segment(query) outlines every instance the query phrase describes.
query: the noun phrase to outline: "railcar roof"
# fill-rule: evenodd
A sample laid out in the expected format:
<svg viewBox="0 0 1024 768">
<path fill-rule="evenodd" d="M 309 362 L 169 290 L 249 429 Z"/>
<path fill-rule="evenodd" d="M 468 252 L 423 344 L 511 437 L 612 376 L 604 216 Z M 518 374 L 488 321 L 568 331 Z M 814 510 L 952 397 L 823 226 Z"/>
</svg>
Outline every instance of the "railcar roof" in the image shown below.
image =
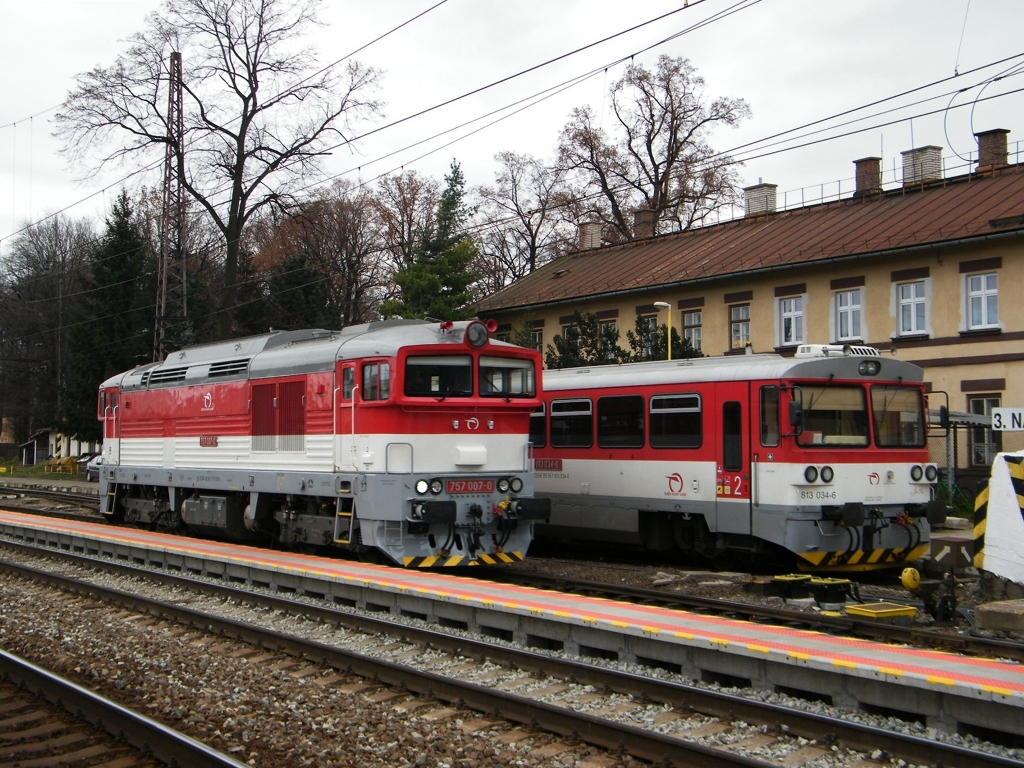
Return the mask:
<svg viewBox="0 0 1024 768">
<path fill-rule="evenodd" d="M 543 391 L 562 391 L 580 388 L 611 388 L 649 384 L 654 385 L 695 384 L 712 381 L 731 381 L 828 378 L 831 374 L 838 379 L 859 379 L 869 381 L 892 381 L 919 382 L 923 380 L 923 370 L 910 362 L 886 358 L 853 356 L 810 358 L 786 358 L 776 354 L 754 354 L 638 363 L 543 371 Z M 858 367 L 865 360 L 879 361 L 880 369 L 876 376 L 860 375 Z"/>
</svg>

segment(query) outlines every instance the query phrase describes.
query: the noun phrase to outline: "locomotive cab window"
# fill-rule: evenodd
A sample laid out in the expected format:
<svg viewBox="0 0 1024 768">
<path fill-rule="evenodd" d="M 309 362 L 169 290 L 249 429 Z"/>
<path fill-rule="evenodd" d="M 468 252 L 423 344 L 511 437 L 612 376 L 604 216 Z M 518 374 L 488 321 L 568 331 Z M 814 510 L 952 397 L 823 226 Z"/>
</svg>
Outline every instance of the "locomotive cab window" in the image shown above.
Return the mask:
<svg viewBox="0 0 1024 768">
<path fill-rule="evenodd" d="M 404 394 L 410 397 L 432 397 L 436 398 L 459 397 L 469 397 L 473 394 L 472 387 L 472 357 L 468 355 L 434 355 L 430 356 L 411 356 L 406 359 L 405 367 Z"/>
<path fill-rule="evenodd" d="M 342 400 L 351 400 L 355 386 L 355 369 L 351 367 L 345 367 L 342 372 Z"/>
<path fill-rule="evenodd" d="M 778 446 L 780 441 L 779 418 L 779 388 L 775 386 L 763 386 L 760 390 L 760 435 L 761 445 L 769 447 Z"/>
<path fill-rule="evenodd" d="M 699 448 L 702 443 L 702 416 L 700 395 L 695 394 L 683 395 L 655 395 L 650 398 L 650 445 L 655 448 Z"/>
<path fill-rule="evenodd" d="M 918 389 L 909 387 L 871 386 L 872 408 L 875 426 L 875 435 L 876 445 L 880 447 L 923 447 L 925 443 L 925 433 L 921 393 Z"/>
<path fill-rule="evenodd" d="M 551 402 L 550 433 L 551 447 L 591 447 L 593 443 L 593 415 L 592 404 L 589 399 L 576 399 L 572 400 L 555 400 Z"/>
<path fill-rule="evenodd" d="M 533 397 L 536 392 L 534 363 L 529 360 L 488 356 L 480 356 L 479 361 L 479 395 L 485 397 Z"/>
<path fill-rule="evenodd" d="M 599 448 L 635 448 L 642 447 L 644 443 L 644 404 L 643 397 L 639 395 L 600 397 L 597 404 L 598 417 L 597 437 Z"/>
<path fill-rule="evenodd" d="M 863 447 L 868 445 L 868 419 L 865 390 L 861 387 L 826 384 L 822 385 L 800 384 L 804 414 L 803 431 L 795 438 L 799 446 L 811 447 L 824 445 L 838 447 Z"/>
<path fill-rule="evenodd" d="M 380 401 L 388 399 L 390 392 L 390 367 L 387 362 L 364 364 L 363 368 L 362 395 L 362 401 Z"/>
<path fill-rule="evenodd" d="M 531 413 L 529 425 L 529 439 L 530 445 L 534 448 L 544 448 L 546 445 L 546 410 L 543 404 L 538 409 Z"/>
</svg>

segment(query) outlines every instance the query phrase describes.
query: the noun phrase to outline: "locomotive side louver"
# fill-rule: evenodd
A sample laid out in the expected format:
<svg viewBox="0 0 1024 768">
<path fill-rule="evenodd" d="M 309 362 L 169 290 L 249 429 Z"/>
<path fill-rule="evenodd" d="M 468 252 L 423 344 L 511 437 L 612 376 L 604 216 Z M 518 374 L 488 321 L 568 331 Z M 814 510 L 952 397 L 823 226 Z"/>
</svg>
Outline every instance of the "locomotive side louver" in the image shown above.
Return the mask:
<svg viewBox="0 0 1024 768">
<path fill-rule="evenodd" d="M 158 384 L 163 384 L 184 381 L 186 377 L 187 367 L 179 367 L 160 370 L 155 370 L 150 373 L 148 383 L 150 386 Z"/>
<path fill-rule="evenodd" d="M 250 360 L 248 357 L 244 359 L 231 360 L 212 363 L 209 369 L 209 377 L 222 377 L 242 374 L 247 371 Z"/>
</svg>

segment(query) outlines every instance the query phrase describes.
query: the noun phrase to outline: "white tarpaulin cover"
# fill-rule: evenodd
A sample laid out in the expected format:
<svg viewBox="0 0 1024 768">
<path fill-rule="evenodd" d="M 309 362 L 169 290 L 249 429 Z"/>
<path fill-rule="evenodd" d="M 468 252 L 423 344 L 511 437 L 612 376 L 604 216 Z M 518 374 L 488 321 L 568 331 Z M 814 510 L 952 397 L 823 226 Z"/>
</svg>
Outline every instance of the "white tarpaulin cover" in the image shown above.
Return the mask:
<svg viewBox="0 0 1024 768">
<path fill-rule="evenodd" d="M 989 486 L 989 495 L 984 544 L 984 570 L 1024 586 L 1024 514 L 1018 492 L 1024 490 L 1024 452 L 1009 454 L 999 454 L 993 463 Z"/>
</svg>

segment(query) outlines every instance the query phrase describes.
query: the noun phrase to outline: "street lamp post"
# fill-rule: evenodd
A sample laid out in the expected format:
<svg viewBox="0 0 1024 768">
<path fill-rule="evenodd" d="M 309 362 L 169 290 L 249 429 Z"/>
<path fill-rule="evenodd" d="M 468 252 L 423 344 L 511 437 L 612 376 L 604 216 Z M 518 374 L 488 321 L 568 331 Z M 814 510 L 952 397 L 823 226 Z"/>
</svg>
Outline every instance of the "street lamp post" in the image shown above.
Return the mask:
<svg viewBox="0 0 1024 768">
<path fill-rule="evenodd" d="M 654 306 L 660 309 L 665 309 L 667 312 L 667 358 L 670 362 L 672 359 L 671 346 L 671 305 L 667 302 L 660 301 L 654 302 Z"/>
</svg>

